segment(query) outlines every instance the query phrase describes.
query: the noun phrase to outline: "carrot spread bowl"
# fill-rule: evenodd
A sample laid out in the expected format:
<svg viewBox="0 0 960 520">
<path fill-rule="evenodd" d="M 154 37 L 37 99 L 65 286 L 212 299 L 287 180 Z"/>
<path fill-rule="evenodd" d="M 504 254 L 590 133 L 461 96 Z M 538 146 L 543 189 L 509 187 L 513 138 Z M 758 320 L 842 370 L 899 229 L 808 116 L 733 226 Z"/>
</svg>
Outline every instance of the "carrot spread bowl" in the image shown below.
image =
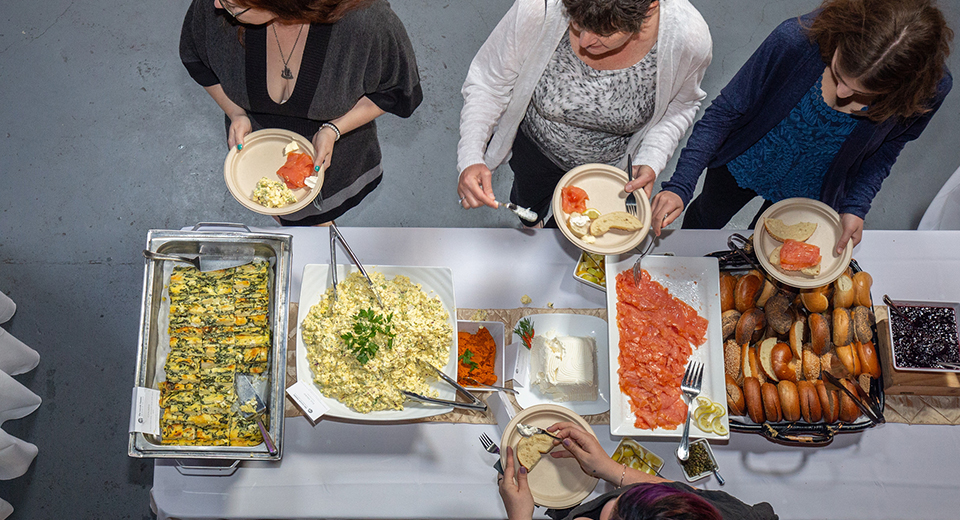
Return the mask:
<svg viewBox="0 0 960 520">
<path fill-rule="evenodd" d="M 505 326 L 501 321 L 465 321 L 461 320 L 457 322 L 458 370 L 458 383 L 472 391 L 493 391 L 488 385 L 502 386 L 504 382 L 503 365 L 503 357 Z"/>
<path fill-rule="evenodd" d="M 247 135 L 242 149 L 232 148 L 224 161 L 224 178 L 229 191 L 238 202 L 248 209 L 257 213 L 274 216 L 288 215 L 303 209 L 313 202 L 320 193 L 324 178 L 324 171 L 314 172 L 313 168 L 314 147 L 310 141 L 297 133 L 282 129 L 271 128 L 257 131 Z"/>
</svg>

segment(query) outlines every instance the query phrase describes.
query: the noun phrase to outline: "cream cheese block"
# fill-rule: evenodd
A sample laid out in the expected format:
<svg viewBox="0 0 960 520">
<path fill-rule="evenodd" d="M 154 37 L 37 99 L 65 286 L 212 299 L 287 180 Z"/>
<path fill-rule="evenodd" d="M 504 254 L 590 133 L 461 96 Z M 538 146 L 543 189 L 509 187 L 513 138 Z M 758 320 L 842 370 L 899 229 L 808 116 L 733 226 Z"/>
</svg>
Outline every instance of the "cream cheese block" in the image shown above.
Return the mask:
<svg viewBox="0 0 960 520">
<path fill-rule="evenodd" d="M 555 336 L 548 334 L 544 336 L 538 335 L 533 338 L 530 355 L 531 383 L 537 386 L 544 395 L 555 401 L 595 401 L 598 397 L 597 369 L 596 364 L 596 344 L 594 338 L 590 337 Z"/>
</svg>

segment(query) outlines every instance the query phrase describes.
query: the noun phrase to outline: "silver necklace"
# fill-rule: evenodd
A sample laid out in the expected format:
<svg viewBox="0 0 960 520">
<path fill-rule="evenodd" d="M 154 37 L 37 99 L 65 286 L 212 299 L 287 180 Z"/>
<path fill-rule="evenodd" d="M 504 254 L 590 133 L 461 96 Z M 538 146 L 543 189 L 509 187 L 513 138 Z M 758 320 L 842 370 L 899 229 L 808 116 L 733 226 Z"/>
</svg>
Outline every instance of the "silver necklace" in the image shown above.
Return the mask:
<svg viewBox="0 0 960 520">
<path fill-rule="evenodd" d="M 284 57 L 282 47 L 280 44 L 275 25 L 271 24 L 278 46 L 279 51 L 281 55 L 281 60 L 284 66 L 281 74 L 281 78 L 289 80 L 294 78 L 292 72 L 288 66 L 288 64 L 293 55 L 303 29 L 304 24 L 301 24 L 298 34 L 290 53 L 289 57 Z"/>
</svg>

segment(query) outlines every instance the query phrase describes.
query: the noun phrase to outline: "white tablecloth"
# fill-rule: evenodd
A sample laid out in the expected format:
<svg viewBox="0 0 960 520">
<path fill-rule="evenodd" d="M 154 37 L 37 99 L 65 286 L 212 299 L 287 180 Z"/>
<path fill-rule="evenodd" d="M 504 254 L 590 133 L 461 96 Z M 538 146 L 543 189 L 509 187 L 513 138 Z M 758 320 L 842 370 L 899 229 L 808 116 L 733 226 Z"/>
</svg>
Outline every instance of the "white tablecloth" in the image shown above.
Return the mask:
<svg viewBox="0 0 960 520">
<path fill-rule="evenodd" d="M 499 426 L 433 423 L 397 425 L 361 425 L 322 421 L 313 428 L 302 418 L 290 418 L 286 423 L 283 459 L 278 463 L 246 462 L 230 477 L 201 477 L 180 475 L 173 460 L 156 461 L 152 505 L 160 518 L 505 518 L 491 466 L 496 458 L 482 450 L 477 439 L 482 432 L 499 439 Z M 842 435 L 826 448 L 794 448 L 775 445 L 755 435 L 733 434 L 728 444 L 713 446 L 727 484 L 721 488 L 712 477 L 697 484 L 706 489 L 721 489 L 749 503 L 769 501 L 782 519 L 837 518 L 956 518 L 960 507 L 960 480 L 956 476 L 960 453 L 960 428 L 885 424 L 859 434 Z M 532 296 L 534 307 L 592 308 L 605 306 L 604 294 L 575 281 L 571 275 L 578 252 L 559 232 L 550 230 L 472 229 L 342 228 L 344 236 L 365 265 L 448 265 L 453 271 L 458 306 L 468 308 L 519 308 L 522 294 Z M 960 300 L 960 232 L 868 231 L 853 256 L 875 277 L 874 295 L 890 294 L 894 299 Z M 298 301 L 301 272 L 306 263 L 324 263 L 329 257 L 327 230 L 318 228 L 282 229 L 294 236 L 293 278 L 290 301 Z M 662 239 L 655 251 L 693 257 L 724 248 L 729 231 L 676 231 Z M 677 441 L 642 441 L 668 461 L 663 471 L 665 478 L 682 480 L 682 472 L 672 461 Z M 603 447 L 611 452 L 620 438 L 610 436 L 608 426 L 594 427 Z"/>
</svg>

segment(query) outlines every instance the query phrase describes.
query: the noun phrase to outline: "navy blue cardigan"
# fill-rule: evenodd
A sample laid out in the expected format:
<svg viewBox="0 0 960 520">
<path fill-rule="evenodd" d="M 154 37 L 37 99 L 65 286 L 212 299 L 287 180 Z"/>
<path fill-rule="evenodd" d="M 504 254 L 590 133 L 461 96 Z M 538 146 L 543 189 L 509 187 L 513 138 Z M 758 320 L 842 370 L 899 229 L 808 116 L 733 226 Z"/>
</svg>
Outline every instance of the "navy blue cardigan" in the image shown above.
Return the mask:
<svg viewBox="0 0 960 520">
<path fill-rule="evenodd" d="M 816 12 L 782 22 L 760 46 L 706 110 L 694 127 L 687 144 L 681 153 L 675 172 L 669 181 L 663 183 L 662 189 L 676 193 L 686 206 L 692 197 L 699 177 L 705 168 L 722 166 L 743 153 L 777 125 L 788 114 L 823 73 L 826 65 L 821 59 L 819 46 L 808 38 L 802 25 L 809 26 Z M 920 135 L 952 87 L 952 76 L 947 70 L 931 103 L 929 112 L 909 119 L 892 118 L 879 123 L 863 118 L 846 140 L 826 173 L 820 199 L 840 213 L 850 213 L 862 218 L 868 213 L 871 203 L 891 169 L 904 145 Z"/>
</svg>

